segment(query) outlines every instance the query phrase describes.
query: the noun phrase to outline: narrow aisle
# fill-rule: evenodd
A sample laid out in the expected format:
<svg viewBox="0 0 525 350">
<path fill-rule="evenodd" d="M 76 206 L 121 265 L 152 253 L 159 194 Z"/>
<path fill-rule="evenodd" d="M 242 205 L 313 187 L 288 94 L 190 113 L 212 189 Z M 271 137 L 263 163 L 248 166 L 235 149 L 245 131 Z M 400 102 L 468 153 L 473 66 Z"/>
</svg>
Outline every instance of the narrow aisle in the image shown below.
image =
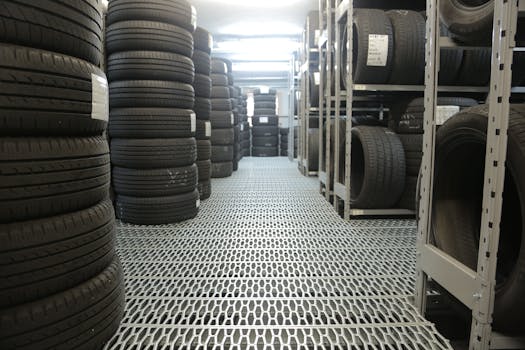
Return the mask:
<svg viewBox="0 0 525 350">
<path fill-rule="evenodd" d="M 118 251 L 124 265 L 126 285 L 126 312 L 120 329 L 105 349 L 171 349 L 188 348 L 285 349 L 332 347 L 336 349 L 359 348 L 374 349 L 450 349 L 448 342 L 438 334 L 431 324 L 418 315 L 408 298 L 414 294 L 415 274 L 415 223 L 410 220 L 364 220 L 348 223 L 339 218 L 318 191 L 318 179 L 301 177 L 296 165 L 283 158 L 245 158 L 240 163 L 240 170 L 228 179 L 213 179 L 213 196 L 201 204 L 201 211 L 197 219 L 176 225 L 154 226 L 139 226 L 120 224 L 118 230 Z"/>
</svg>

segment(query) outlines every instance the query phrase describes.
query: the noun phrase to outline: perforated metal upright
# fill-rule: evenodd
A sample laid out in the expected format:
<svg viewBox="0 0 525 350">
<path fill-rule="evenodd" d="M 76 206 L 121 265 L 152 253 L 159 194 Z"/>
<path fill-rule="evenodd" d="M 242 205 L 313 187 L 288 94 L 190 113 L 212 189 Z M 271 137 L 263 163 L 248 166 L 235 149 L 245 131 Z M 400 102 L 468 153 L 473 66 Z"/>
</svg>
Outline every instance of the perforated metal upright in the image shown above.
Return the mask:
<svg viewBox="0 0 525 350">
<path fill-rule="evenodd" d="M 508 0 L 494 1 L 494 22 L 492 50 L 492 68 L 489 97 L 489 113 L 481 226 L 477 272 L 472 270 L 431 244 L 430 239 L 435 150 L 438 79 L 440 46 L 439 13 L 439 0 L 427 0 L 427 33 L 426 56 L 424 134 L 420 208 L 417 247 L 418 251 L 417 268 L 416 304 L 422 314 L 426 311 L 427 285 L 429 276 L 473 311 L 470 343 L 469 348 L 477 350 L 498 349 L 525 349 L 525 342 L 521 339 L 503 337 L 493 332 L 491 326 L 495 294 L 495 279 L 504 183 L 509 109 L 509 100 L 511 92 L 511 70 L 518 14 L 520 10 L 518 0 Z"/>
</svg>

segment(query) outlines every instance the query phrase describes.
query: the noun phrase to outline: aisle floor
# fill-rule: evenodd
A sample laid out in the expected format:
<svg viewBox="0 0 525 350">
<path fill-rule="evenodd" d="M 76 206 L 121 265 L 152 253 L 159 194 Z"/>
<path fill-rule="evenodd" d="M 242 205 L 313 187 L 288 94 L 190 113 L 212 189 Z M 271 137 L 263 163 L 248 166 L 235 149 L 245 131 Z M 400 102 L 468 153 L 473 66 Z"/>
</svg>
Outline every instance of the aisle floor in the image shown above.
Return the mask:
<svg viewBox="0 0 525 350">
<path fill-rule="evenodd" d="M 213 180 L 212 198 L 201 203 L 200 213 L 196 219 L 179 224 L 158 226 L 137 226 L 120 223 L 118 229 L 118 252 L 124 266 L 126 286 L 126 311 L 121 327 L 105 349 L 231 349 L 313 349 L 317 348 L 350 349 L 450 349 L 449 342 L 438 333 L 433 325 L 419 315 L 409 299 L 414 295 L 415 273 L 415 223 L 411 220 L 359 220 L 348 223 L 341 219 L 320 194 L 318 179 L 302 177 L 296 165 L 284 158 L 244 158 L 240 163 L 240 169 L 230 178 Z"/>
</svg>

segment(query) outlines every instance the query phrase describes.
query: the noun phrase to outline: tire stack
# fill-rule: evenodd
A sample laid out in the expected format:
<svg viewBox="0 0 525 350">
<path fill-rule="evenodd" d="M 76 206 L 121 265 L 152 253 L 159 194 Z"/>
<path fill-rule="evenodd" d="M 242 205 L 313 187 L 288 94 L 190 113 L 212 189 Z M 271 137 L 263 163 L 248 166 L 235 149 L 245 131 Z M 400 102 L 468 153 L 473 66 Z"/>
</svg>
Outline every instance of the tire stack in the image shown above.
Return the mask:
<svg viewBox="0 0 525 350">
<path fill-rule="evenodd" d="M 109 200 L 110 172 L 109 146 L 103 134 L 107 126 L 108 114 L 108 92 L 106 76 L 98 66 L 102 61 L 102 10 L 97 0 L 84 0 L 65 4 L 61 1 L 33 2 L 2 2 L 1 7 L 2 25 L 0 29 L 0 69 L 3 73 L 0 94 L 0 232 L 0 349 L 101 348 L 118 328 L 124 309 L 124 290 L 122 269 L 115 251 L 115 221 L 113 207 Z"/>
<path fill-rule="evenodd" d="M 211 75 L 212 82 L 211 101 L 211 122 L 212 132 L 211 136 L 212 152 L 211 158 L 212 162 L 212 178 L 222 178 L 231 176 L 233 172 L 234 148 L 234 118 L 232 102 L 230 92 L 228 74 L 228 66 L 222 59 L 212 58 L 211 65 L 212 74 Z"/>
<path fill-rule="evenodd" d="M 276 114 L 276 91 L 273 89 L 269 89 L 268 93 L 262 93 L 260 89 L 256 89 L 254 92 L 254 115 L 252 119 L 252 156 L 257 157 L 276 157 L 279 153 L 279 146 L 278 148 L 279 136 L 278 117 Z"/>
<path fill-rule="evenodd" d="M 211 159 L 211 124 L 210 120 L 211 110 L 211 89 L 212 85 L 211 74 L 211 58 L 212 36 L 208 31 L 198 26 L 194 34 L 194 47 L 193 60 L 196 72 L 194 85 L 195 95 L 195 101 L 194 110 L 196 114 L 196 119 L 197 126 L 196 130 L 197 148 L 198 186 L 199 195 L 201 200 L 205 200 L 211 196 L 211 168 L 212 164 Z"/>
<path fill-rule="evenodd" d="M 242 157 L 241 147 L 240 143 L 241 139 L 241 109 L 242 107 L 240 101 L 239 101 L 241 94 L 240 88 L 236 86 L 230 86 L 230 92 L 232 96 L 232 102 L 234 118 L 234 151 L 233 170 L 236 171 L 238 170 L 238 164 Z M 230 82 L 233 82 L 233 77 L 230 77 Z"/>
<path fill-rule="evenodd" d="M 116 215 L 123 221 L 135 224 L 161 224 L 177 222 L 195 217 L 198 213 L 199 195 L 197 188 L 197 153 L 195 136 L 196 126 L 195 114 L 192 109 L 194 105 L 194 65 L 192 59 L 194 46 L 192 33 L 195 29 L 192 6 L 185 0 L 157 0 L 150 2 L 127 0 L 112 0 L 108 7 L 106 44 L 108 57 L 107 63 L 111 110 L 110 119 L 111 155 L 113 166 L 113 185 L 116 195 Z"/>
<path fill-rule="evenodd" d="M 241 112 L 240 116 L 241 120 L 241 151 L 243 156 L 249 157 L 251 154 L 251 135 L 250 126 L 248 121 L 247 108 L 247 95 L 243 95 L 240 99 L 241 103 Z"/>
<path fill-rule="evenodd" d="M 288 141 L 289 129 L 287 128 L 279 128 L 280 140 L 280 156 L 287 157 L 288 155 Z"/>
</svg>

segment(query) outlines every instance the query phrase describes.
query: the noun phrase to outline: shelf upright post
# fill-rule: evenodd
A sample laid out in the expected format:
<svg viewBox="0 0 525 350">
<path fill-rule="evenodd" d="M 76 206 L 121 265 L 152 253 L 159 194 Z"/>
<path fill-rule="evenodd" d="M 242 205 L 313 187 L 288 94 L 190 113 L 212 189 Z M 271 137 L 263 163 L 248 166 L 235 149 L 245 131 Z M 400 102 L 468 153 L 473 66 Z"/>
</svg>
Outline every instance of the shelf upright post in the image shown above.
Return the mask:
<svg viewBox="0 0 525 350">
<path fill-rule="evenodd" d="M 350 220 L 351 200 L 351 183 L 350 179 L 351 171 L 351 151 L 352 125 L 353 91 L 353 53 L 353 20 L 354 4 L 353 0 L 349 0 L 349 5 L 348 5 L 346 26 L 347 32 L 347 40 L 345 44 L 347 47 L 347 59 L 345 63 L 348 67 L 346 79 L 347 85 L 346 92 L 346 112 L 347 116 L 346 121 L 346 131 L 345 160 L 345 177 L 344 184 L 345 188 L 344 209 L 344 220 Z"/>
<path fill-rule="evenodd" d="M 325 27 L 323 15 L 326 10 L 328 0 L 319 0 L 319 40 L 317 44 L 318 49 L 319 61 L 319 71 L 320 79 L 319 92 L 320 90 L 319 99 L 319 120 L 320 126 L 324 115 L 324 107 L 325 99 L 322 93 L 324 86 L 324 75 L 325 59 L 323 55 L 323 48 L 324 44 L 321 40 L 321 34 Z M 323 156 L 322 152 L 323 148 L 323 137 L 322 130 L 320 130 L 319 135 L 319 160 L 318 173 L 320 181 L 320 193 L 322 194 L 323 185 L 321 177 L 323 168 L 322 166 Z M 327 188 L 326 183 L 324 184 L 325 192 L 326 197 Z"/>
<path fill-rule="evenodd" d="M 295 111 L 296 82 L 296 77 L 297 73 L 296 68 L 296 53 L 294 52 L 290 60 L 289 83 L 289 107 L 288 130 L 287 140 L 288 144 L 288 159 L 293 162 L 294 159 L 294 135 Z"/>
<path fill-rule="evenodd" d="M 325 109 L 324 114 L 326 126 L 325 146 L 323 148 L 321 143 L 319 149 L 321 155 L 321 150 L 325 150 L 326 191 L 325 197 L 327 201 L 330 201 L 330 191 L 331 183 L 330 172 L 332 161 L 330 150 L 331 129 L 332 125 L 331 117 L 332 113 L 332 93 L 331 82 L 333 78 L 332 75 L 332 59 L 333 37 L 332 33 L 333 27 L 332 17 L 334 0 L 326 0 L 326 33 L 327 37 L 326 46 L 326 60 L 325 64 L 326 70 L 326 86 L 320 89 L 320 95 L 322 95 L 325 102 Z M 319 134 L 322 135 L 323 127 L 322 120 L 323 122 L 323 115 L 320 115 Z M 321 84 L 325 85 L 322 78 L 321 79 Z"/>
</svg>

